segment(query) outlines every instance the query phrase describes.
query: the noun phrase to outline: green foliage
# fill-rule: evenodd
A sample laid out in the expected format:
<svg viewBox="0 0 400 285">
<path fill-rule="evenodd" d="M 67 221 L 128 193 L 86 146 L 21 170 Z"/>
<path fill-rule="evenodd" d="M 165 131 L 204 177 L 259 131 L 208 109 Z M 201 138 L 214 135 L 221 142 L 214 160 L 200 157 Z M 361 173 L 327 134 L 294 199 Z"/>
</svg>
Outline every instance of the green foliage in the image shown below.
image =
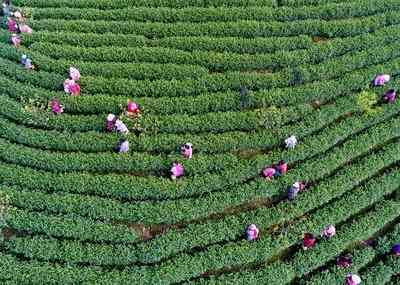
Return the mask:
<svg viewBox="0 0 400 285">
<path fill-rule="evenodd" d="M 357 103 L 360 107 L 363 112 L 367 115 L 375 115 L 380 112 L 383 110 L 375 105 L 378 103 L 378 96 L 373 92 L 363 91 L 357 95 Z"/>
<path fill-rule="evenodd" d="M 353 97 L 339 99 L 336 106 L 328 105 L 319 112 L 313 112 L 297 123 L 285 126 L 277 130 L 277 134 L 273 135 L 267 130 L 261 130 L 255 133 L 241 132 L 231 132 L 219 134 L 205 134 L 193 135 L 181 134 L 177 135 L 167 134 L 151 135 L 141 134 L 138 138 L 131 134 L 127 136 L 132 146 L 135 151 L 142 151 L 164 153 L 176 152 L 177 146 L 181 145 L 183 141 L 190 141 L 195 144 L 200 153 L 221 153 L 235 150 L 258 149 L 280 145 L 287 135 L 294 132 L 301 136 L 313 133 L 323 127 L 331 123 L 348 112 L 357 111 L 357 106 L 348 103 L 353 102 Z M 15 128 L 11 122 L 5 122 L 1 125 L 3 133 L 8 133 L 10 139 L 14 137 L 18 134 L 18 141 L 29 141 L 30 145 L 47 149 L 54 149 L 95 152 L 108 151 L 118 135 L 114 134 L 94 133 L 80 133 L 46 132 L 38 130 L 33 131 L 24 127 Z M 13 120 L 26 124 L 26 119 L 19 114 L 17 107 L 14 112 Z M 1 101 L 7 110 L 11 110 L 11 104 L 4 104 L 5 100 Z M 62 143 L 49 139 L 53 136 L 57 136 Z M 42 125 L 44 123 L 35 119 L 34 123 Z M 394 110 L 393 106 L 388 106 L 388 110 Z M 223 141 L 225 144 L 218 144 L 217 141 Z M 47 138 L 44 143 L 40 138 Z M 52 115 L 52 120 L 58 121 Z M 68 122 L 68 117 L 66 117 L 64 122 Z M 53 129 L 56 125 L 53 122 Z M 60 126 L 62 121 L 59 121 Z"/>
<path fill-rule="evenodd" d="M 0 228 L 4 228 L 7 224 L 6 220 L 7 218 L 9 205 L 10 203 L 10 199 L 7 194 L 2 193 L 4 194 L 0 195 Z"/>
<path fill-rule="evenodd" d="M 29 113 L 30 112 L 40 113 L 41 112 L 47 111 L 48 107 L 48 104 L 46 104 L 41 100 L 40 100 L 33 98 L 21 98 L 21 105 L 23 106 L 23 110 Z"/>
<path fill-rule="evenodd" d="M 339 37 L 353 36 L 363 33 L 367 33 L 391 24 L 400 23 L 398 17 L 399 11 L 395 10 L 367 17 L 355 18 L 351 18 L 340 20 L 324 21 L 319 19 L 315 19 L 300 21 L 280 22 L 256 21 L 238 21 L 221 23 L 217 22 L 193 23 L 180 22 L 169 24 L 154 22 L 147 23 L 127 21 L 128 22 L 115 21 L 105 22 L 107 21 L 63 20 L 55 20 L 51 19 L 38 21 L 34 20 L 29 21 L 34 30 L 89 32 L 100 33 L 117 31 L 120 34 L 133 34 L 142 35 L 152 39 L 156 38 L 180 36 L 202 36 L 204 35 L 218 37 L 222 36 L 251 38 L 254 37 L 264 37 L 275 36 L 280 37 L 289 36 L 293 36 L 301 34 L 308 34 L 316 36 Z"/>
<path fill-rule="evenodd" d="M 311 19 L 325 19 L 323 18 L 335 19 L 366 16 L 380 12 L 384 12 L 394 10 L 400 7 L 398 1 L 392 0 L 383 2 L 379 0 L 361 0 L 353 2 L 345 3 L 338 5 L 332 3 L 322 6 L 311 6 L 291 8 L 287 7 L 279 9 L 267 6 L 261 1 L 253 1 L 256 6 L 248 5 L 237 5 L 238 7 L 228 7 L 227 3 L 220 7 L 216 7 L 219 3 L 212 3 L 214 7 L 209 7 L 205 6 L 195 7 L 193 3 L 188 7 L 171 8 L 171 1 L 169 1 L 170 7 L 158 7 L 155 9 L 152 7 L 126 7 L 123 12 L 119 9 L 88 9 L 79 9 L 76 5 L 71 8 L 63 6 L 56 7 L 36 9 L 34 15 L 34 20 L 49 19 L 90 20 L 101 20 L 118 21 L 122 19 L 126 21 L 149 22 L 209 22 L 213 21 L 218 22 L 224 22 L 242 20 L 275 21 L 287 21 Z M 54 5 L 54 3 L 46 3 L 47 7 Z M 228 4 L 236 6 L 234 2 Z M 262 10 L 259 5 L 264 6 Z M 71 7 L 71 2 L 67 5 Z M 122 8 L 122 5 L 117 8 Z M 135 5 L 139 6 L 136 2 Z"/>
<path fill-rule="evenodd" d="M 0 29 L 0 225 L 2 236 L 0 260 L 0 284 L 174 284 L 178 283 L 221 284 L 341 284 L 347 271 L 358 272 L 366 284 L 389 283 L 400 268 L 398 260 L 388 254 L 392 245 L 399 237 L 399 219 L 400 103 L 387 104 L 377 98 L 387 90 L 400 88 L 400 81 L 396 76 L 400 67 L 400 2 L 396 0 L 231 0 L 12 0 L 13 10 L 22 9 L 34 31 L 32 35 L 22 35 L 22 47 L 16 48 L 9 44 L 10 32 Z M 105 118 L 113 112 L 129 126 L 130 151 L 122 156 L 112 150 L 122 135 L 104 132 Z M 335 224 L 338 234 L 330 240 L 319 239 L 316 247 L 308 251 L 299 249 L 304 232 L 319 234 L 327 224 Z M 82 94 L 76 97 L 66 95 L 62 88 L 70 66 L 80 69 Z M 262 169 L 281 160 L 288 162 L 288 173 L 269 181 L 259 176 Z M 308 182 L 308 188 L 292 201 L 286 199 L 288 186 L 299 180 Z M 336 268 L 334 262 L 337 255 L 353 252 L 355 265 L 347 270 Z M 259 240 L 252 242 L 244 241 L 244 230 L 252 222 L 261 229 Z M 133 100 L 141 106 L 141 116 L 129 117 L 125 114 L 127 100 Z M 185 167 L 184 177 L 170 180 L 170 167 L 175 160 Z M 370 81 L 380 73 L 391 74 L 392 80 L 382 87 L 372 87 Z M 53 115 L 47 105 L 52 98 L 58 98 L 64 107 L 64 114 Z M 184 159 L 179 150 L 183 143 L 193 143 L 193 159 Z M 20 63 L 22 54 L 27 54 L 38 68 L 26 71 Z M 294 149 L 285 149 L 283 141 L 294 134 L 299 142 Z M 358 240 L 377 238 L 377 247 L 363 248 Z"/>
<path fill-rule="evenodd" d="M 197 0 L 190 2 L 183 0 L 118 0 L 111 2 L 104 0 L 75 0 L 71 1 L 63 0 L 16 0 L 12 3 L 18 6 L 43 7 L 51 7 L 55 8 L 58 7 L 63 8 L 67 7 L 78 8 L 87 8 L 106 9 L 134 7 L 173 7 L 178 8 L 194 6 L 197 7 L 222 6 L 234 7 L 263 6 L 275 6 L 275 0 L 215 0 L 211 1 L 207 0 Z"/>
<path fill-rule="evenodd" d="M 260 121 L 260 125 L 263 126 L 268 129 L 275 129 L 285 117 L 285 114 L 281 112 L 281 110 L 274 106 L 265 109 L 261 109 L 257 110 L 259 113 Z"/>
<path fill-rule="evenodd" d="M 18 231 L 28 231 L 35 234 L 43 234 L 50 237 L 63 238 L 69 238 L 82 241 L 118 243 L 133 243 L 139 241 L 141 237 L 135 229 L 122 224 L 111 224 L 75 215 L 70 217 L 66 216 L 54 216 L 44 213 L 27 211 L 10 207 L 7 211 L 6 221 L 8 226 Z"/>
</svg>

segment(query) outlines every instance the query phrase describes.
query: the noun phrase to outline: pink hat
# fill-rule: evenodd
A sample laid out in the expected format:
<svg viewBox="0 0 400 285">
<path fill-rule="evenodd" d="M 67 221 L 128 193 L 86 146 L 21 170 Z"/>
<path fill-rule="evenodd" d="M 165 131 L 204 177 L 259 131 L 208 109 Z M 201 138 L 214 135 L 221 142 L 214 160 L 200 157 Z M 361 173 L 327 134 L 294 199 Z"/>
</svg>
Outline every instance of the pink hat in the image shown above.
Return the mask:
<svg viewBox="0 0 400 285">
<path fill-rule="evenodd" d="M 8 30 L 9 32 L 14 33 L 18 32 L 18 26 L 17 24 L 12 18 L 8 18 L 7 27 L 8 25 Z"/>
<path fill-rule="evenodd" d="M 69 71 L 69 75 L 72 80 L 76 81 L 80 80 L 80 75 L 81 77 L 79 70 L 74 67 L 70 67 Z"/>
<path fill-rule="evenodd" d="M 270 180 L 272 179 L 276 172 L 276 170 L 275 169 L 271 167 L 266 167 L 268 168 L 264 168 L 262 172 L 262 176 L 267 179 Z"/>
<path fill-rule="evenodd" d="M 252 241 L 257 239 L 259 235 L 259 230 L 256 225 L 252 224 L 248 226 L 246 230 L 246 238 L 248 241 Z"/>
<path fill-rule="evenodd" d="M 329 225 L 322 231 L 321 236 L 328 238 L 329 238 L 333 237 L 336 233 L 336 230 L 334 225 Z"/>
<path fill-rule="evenodd" d="M 50 105 L 51 109 L 54 114 L 59 114 L 63 113 L 63 108 L 59 101 L 59 100 L 54 98 L 50 101 Z"/>
<path fill-rule="evenodd" d="M 176 178 L 181 177 L 184 173 L 184 168 L 182 164 L 174 162 L 172 167 L 170 171 L 171 173 L 171 179 L 175 180 Z"/>
<path fill-rule="evenodd" d="M 376 86 L 382 86 L 386 84 L 386 83 L 390 81 L 390 75 L 386 74 L 380 74 L 376 76 L 373 81 L 373 85 Z"/>
<path fill-rule="evenodd" d="M 21 43 L 21 41 L 20 37 L 16 34 L 12 34 L 11 38 L 11 42 L 15 47 L 19 47 Z"/>
<path fill-rule="evenodd" d="M 72 96 L 76 96 L 80 95 L 80 85 L 75 82 L 75 81 L 70 79 L 66 79 L 64 82 L 64 90 L 67 94 L 71 94 Z"/>
<path fill-rule="evenodd" d="M 138 104 L 136 104 L 136 103 L 132 101 L 128 101 L 127 108 L 127 112 L 132 113 L 138 113 L 140 110 Z"/>
<path fill-rule="evenodd" d="M 303 249 L 307 250 L 315 246 L 316 242 L 316 239 L 314 235 L 310 233 L 305 233 L 303 239 Z"/>
<path fill-rule="evenodd" d="M 71 86 L 70 84 L 69 93 L 73 96 L 79 96 L 80 94 L 81 89 L 79 84 L 75 83 L 74 82 Z"/>
<path fill-rule="evenodd" d="M 190 159 L 192 158 L 193 152 L 192 144 L 191 143 L 187 143 L 181 146 L 181 156 L 182 154 L 185 158 Z"/>
<path fill-rule="evenodd" d="M 25 24 L 20 24 L 19 27 L 21 33 L 32 34 L 33 31 L 32 28 Z"/>
<path fill-rule="evenodd" d="M 115 127 L 115 123 L 117 119 L 115 115 L 113 114 L 109 114 L 106 119 L 106 127 L 105 125 L 106 131 L 110 132 L 113 131 Z"/>
<path fill-rule="evenodd" d="M 13 13 L 14 17 L 18 18 L 22 18 L 22 14 L 18 11 L 16 11 Z"/>
<path fill-rule="evenodd" d="M 279 171 L 281 175 L 282 175 L 286 174 L 288 166 L 287 163 L 283 162 L 285 161 L 281 161 L 275 166 L 277 167 L 275 167 L 277 171 Z"/>
</svg>

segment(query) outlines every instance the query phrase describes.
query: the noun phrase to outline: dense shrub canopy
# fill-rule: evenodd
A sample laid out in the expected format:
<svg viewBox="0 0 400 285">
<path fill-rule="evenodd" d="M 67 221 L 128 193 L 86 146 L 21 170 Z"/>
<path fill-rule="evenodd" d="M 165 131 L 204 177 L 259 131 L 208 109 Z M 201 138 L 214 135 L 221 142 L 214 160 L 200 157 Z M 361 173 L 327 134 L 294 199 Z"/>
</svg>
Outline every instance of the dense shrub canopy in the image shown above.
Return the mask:
<svg viewBox="0 0 400 285">
<path fill-rule="evenodd" d="M 393 0 L 15 0 L 4 2 L 0 33 L 0 224 L 2 228 L 0 254 L 0 284 L 343 284 L 348 273 L 357 274 L 365 284 L 394 284 L 399 281 L 400 261 L 391 251 L 392 246 L 400 240 L 398 187 L 400 183 L 400 103 L 395 97 L 400 85 L 400 1 Z M 348 254 L 351 267 L 343 268 L 336 266 L 336 258 Z"/>
</svg>

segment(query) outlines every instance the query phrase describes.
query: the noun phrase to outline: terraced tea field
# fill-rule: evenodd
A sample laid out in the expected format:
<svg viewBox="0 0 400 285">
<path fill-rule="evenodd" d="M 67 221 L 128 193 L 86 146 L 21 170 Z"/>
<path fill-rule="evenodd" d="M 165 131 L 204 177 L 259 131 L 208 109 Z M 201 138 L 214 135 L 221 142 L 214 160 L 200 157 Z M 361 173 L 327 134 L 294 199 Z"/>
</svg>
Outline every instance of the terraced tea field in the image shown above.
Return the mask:
<svg viewBox="0 0 400 285">
<path fill-rule="evenodd" d="M 400 241 L 400 201 L 398 193 L 400 182 L 400 104 L 395 92 L 400 86 L 400 0 L 21 0 L 3 2 L 0 36 L 0 222 L 2 230 L 0 253 L 0 284 L 360 284 L 391 284 L 400 284 L 400 248 L 391 247 Z"/>
</svg>

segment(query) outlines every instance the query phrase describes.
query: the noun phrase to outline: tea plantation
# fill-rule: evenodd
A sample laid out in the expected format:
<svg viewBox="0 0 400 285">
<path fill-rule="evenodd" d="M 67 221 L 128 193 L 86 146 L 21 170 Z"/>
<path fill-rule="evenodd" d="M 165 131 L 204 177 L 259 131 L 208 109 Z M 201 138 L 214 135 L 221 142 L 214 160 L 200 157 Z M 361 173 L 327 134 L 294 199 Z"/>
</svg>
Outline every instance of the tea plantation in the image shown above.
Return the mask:
<svg viewBox="0 0 400 285">
<path fill-rule="evenodd" d="M 400 284 L 400 101 L 395 97 L 400 85 L 400 0 L 11 0 L 2 2 L 0 38 L 0 284 L 313 284 L 317 285 Z"/>
</svg>

